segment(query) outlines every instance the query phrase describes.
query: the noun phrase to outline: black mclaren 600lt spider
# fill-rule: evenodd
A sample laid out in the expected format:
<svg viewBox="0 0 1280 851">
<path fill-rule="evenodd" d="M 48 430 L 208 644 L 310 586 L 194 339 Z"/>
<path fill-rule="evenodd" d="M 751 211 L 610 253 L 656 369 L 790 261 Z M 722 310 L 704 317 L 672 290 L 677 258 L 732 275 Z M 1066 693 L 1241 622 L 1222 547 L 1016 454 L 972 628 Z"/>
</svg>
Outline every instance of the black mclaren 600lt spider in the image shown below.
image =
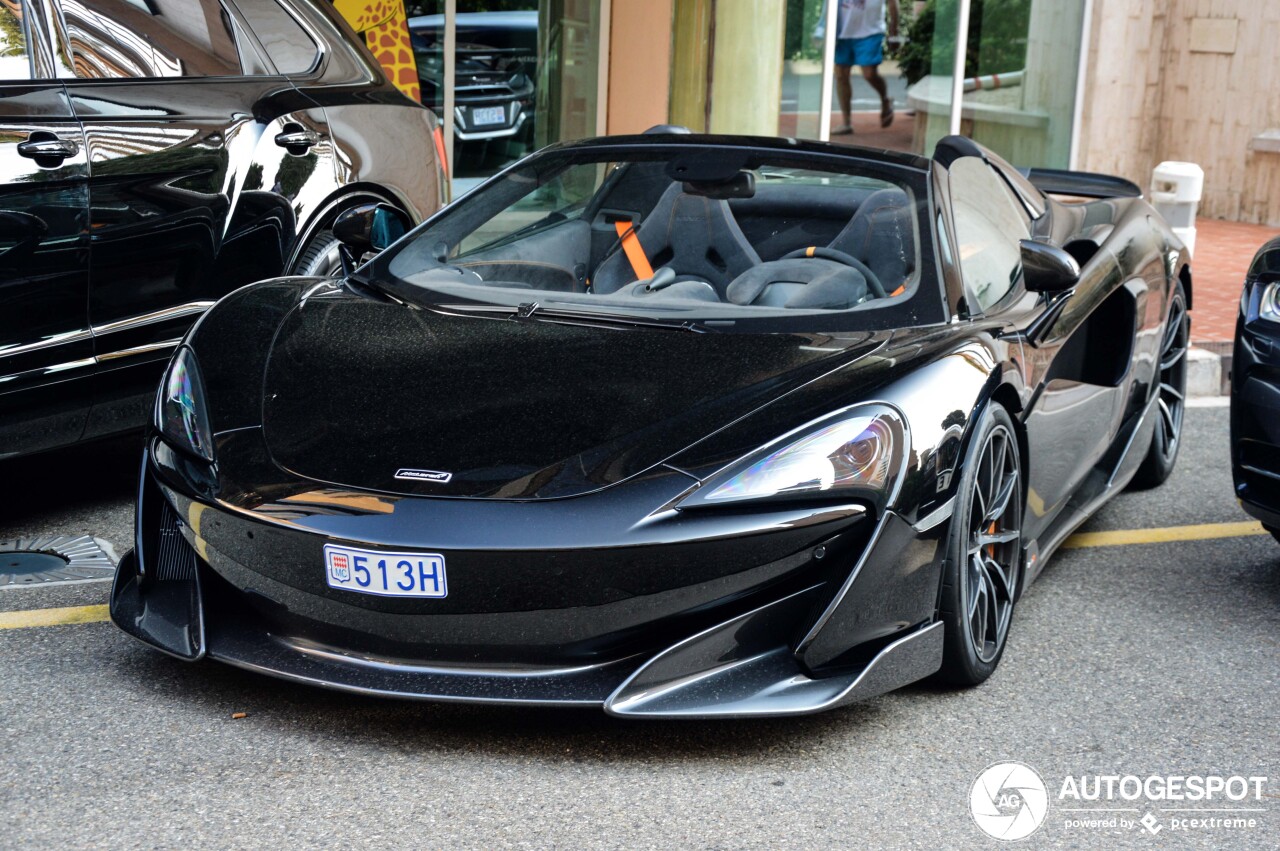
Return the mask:
<svg viewBox="0 0 1280 851">
<path fill-rule="evenodd" d="M 245 286 L 210 308 L 176 351 L 160 388 L 142 463 L 135 549 L 120 563 L 110 603 L 113 620 L 132 636 L 184 660 L 210 658 L 290 680 L 368 694 L 441 700 L 596 706 L 621 717 L 778 716 L 814 712 L 873 696 L 931 675 L 961 686 L 983 682 L 1001 661 L 1016 604 L 1062 539 L 1129 482 L 1155 486 L 1169 476 L 1179 448 L 1192 287 L 1186 250 L 1130 183 L 1093 174 L 1018 171 L 966 138 L 946 137 L 930 158 L 791 140 L 684 134 L 664 131 L 554 146 L 520 161 L 383 249 L 400 224 L 389 207 L 350 210 L 334 229 L 361 265 L 341 279 L 283 278 Z M 1095 198 L 1063 204 L 1045 192 Z"/>
</svg>

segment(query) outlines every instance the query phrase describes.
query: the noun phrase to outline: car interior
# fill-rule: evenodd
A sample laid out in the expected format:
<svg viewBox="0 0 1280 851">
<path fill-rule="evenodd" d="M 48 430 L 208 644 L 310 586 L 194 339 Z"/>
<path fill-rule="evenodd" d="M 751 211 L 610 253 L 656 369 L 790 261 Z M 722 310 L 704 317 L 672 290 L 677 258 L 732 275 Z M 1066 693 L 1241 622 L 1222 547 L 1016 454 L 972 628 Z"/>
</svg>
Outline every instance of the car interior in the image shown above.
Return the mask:
<svg viewBox="0 0 1280 851">
<path fill-rule="evenodd" d="M 392 262 L 392 273 L 425 287 L 461 282 L 498 288 L 592 295 L 611 303 L 681 306 L 694 302 L 804 310 L 844 310 L 877 300 L 909 297 L 917 268 L 916 207 L 908 190 L 888 180 L 807 169 L 767 166 L 748 167 L 740 155 L 703 151 L 660 162 L 595 163 L 573 166 L 551 180 L 511 173 L 506 178 L 521 197 L 489 216 L 484 209 L 427 231 L 418 241 L 432 244 L 431 261 L 407 269 L 413 250 Z M 471 202 L 480 206 L 486 200 L 483 189 Z"/>
</svg>

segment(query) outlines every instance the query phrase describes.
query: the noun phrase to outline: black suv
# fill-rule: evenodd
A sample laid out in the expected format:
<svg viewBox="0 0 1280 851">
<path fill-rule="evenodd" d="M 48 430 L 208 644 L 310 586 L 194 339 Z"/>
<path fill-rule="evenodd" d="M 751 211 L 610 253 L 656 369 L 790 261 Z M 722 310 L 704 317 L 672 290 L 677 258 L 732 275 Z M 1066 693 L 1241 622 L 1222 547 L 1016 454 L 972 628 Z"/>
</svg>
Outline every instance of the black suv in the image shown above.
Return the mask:
<svg viewBox="0 0 1280 851">
<path fill-rule="evenodd" d="M 322 0 L 0 0 L 0 459 L 129 430 L 144 424 L 163 365 L 186 330 L 216 299 L 241 285 L 282 274 L 331 274 L 338 265 L 337 243 L 329 229 L 339 212 L 357 204 L 379 201 L 394 205 L 416 222 L 440 207 L 446 179 L 437 155 L 438 125 L 432 113 L 399 93 L 330 5 Z"/>
</svg>

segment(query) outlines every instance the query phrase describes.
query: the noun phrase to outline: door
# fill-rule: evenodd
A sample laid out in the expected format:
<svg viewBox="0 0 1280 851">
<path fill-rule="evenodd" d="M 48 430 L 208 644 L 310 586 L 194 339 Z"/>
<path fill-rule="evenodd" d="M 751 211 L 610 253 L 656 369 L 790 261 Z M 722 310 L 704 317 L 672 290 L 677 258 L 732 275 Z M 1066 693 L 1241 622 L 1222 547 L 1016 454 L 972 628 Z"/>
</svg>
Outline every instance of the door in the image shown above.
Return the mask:
<svg viewBox="0 0 1280 851">
<path fill-rule="evenodd" d="M 74 113 L 83 125 L 92 169 L 89 200 L 92 241 L 89 311 L 98 362 L 97 401 L 85 429 L 88 437 L 138 426 L 145 420 L 162 367 L 187 329 L 217 299 L 244 284 L 281 274 L 296 236 L 295 207 L 302 206 L 300 195 L 315 188 L 312 175 L 329 175 L 323 186 L 333 186 L 331 150 L 322 111 L 302 102 L 295 88 L 269 64 L 236 7 L 213 0 L 59 0 L 62 25 L 58 37 L 72 62 L 65 84 Z"/>
<path fill-rule="evenodd" d="M 1027 538 L 1034 539 L 1057 517 L 1111 442 L 1121 414 L 1123 395 L 1116 386 L 1105 386 L 1083 368 L 1085 351 L 1076 344 L 1064 345 L 1077 338 L 1078 327 L 1088 317 L 1068 310 L 1061 316 L 1055 340 L 1041 345 L 1027 356 L 1036 372 L 1030 380 L 1043 384 L 1027 416 L 1029 513 L 1026 519 Z M 1024 204 L 994 167 L 977 156 L 965 156 L 954 161 L 949 169 L 949 187 L 959 260 L 969 312 L 1004 318 L 1021 327 L 1044 312 L 1043 302 L 1021 286 L 1021 256 L 1019 240 L 1031 237 L 1031 218 Z M 1082 303 L 1078 292 L 1072 302 Z"/>
<path fill-rule="evenodd" d="M 60 81 L 34 79 L 31 71 L 39 30 L 24 4 L 0 3 L 0 459 L 70 443 L 80 438 L 91 402 L 91 378 L 94 369 L 93 346 L 87 312 L 89 246 L 86 143 Z"/>
</svg>

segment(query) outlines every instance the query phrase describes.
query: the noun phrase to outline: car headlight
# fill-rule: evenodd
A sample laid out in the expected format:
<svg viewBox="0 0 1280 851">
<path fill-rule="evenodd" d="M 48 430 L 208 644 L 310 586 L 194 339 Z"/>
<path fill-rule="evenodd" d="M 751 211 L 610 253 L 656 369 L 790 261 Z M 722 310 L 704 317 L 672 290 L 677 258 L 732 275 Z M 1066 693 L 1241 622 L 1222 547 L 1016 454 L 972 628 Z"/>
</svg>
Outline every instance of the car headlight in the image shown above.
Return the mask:
<svg viewBox="0 0 1280 851">
<path fill-rule="evenodd" d="M 161 385 L 157 408 L 157 425 L 163 435 L 179 448 L 211 462 L 213 458 L 212 433 L 204 400 L 204 388 L 196 358 L 190 349 L 183 347 L 174 355 Z"/>
<path fill-rule="evenodd" d="M 1280 324 L 1280 282 L 1274 282 L 1266 285 L 1262 293 L 1259 306 L 1259 317 Z"/>
<path fill-rule="evenodd" d="M 854 406 L 795 430 L 717 473 L 681 503 L 680 508 L 699 506 L 708 507 L 740 502 L 764 500 L 864 497 L 882 506 L 890 501 L 908 450 L 908 431 L 901 415 L 893 408 L 879 403 Z"/>
</svg>

